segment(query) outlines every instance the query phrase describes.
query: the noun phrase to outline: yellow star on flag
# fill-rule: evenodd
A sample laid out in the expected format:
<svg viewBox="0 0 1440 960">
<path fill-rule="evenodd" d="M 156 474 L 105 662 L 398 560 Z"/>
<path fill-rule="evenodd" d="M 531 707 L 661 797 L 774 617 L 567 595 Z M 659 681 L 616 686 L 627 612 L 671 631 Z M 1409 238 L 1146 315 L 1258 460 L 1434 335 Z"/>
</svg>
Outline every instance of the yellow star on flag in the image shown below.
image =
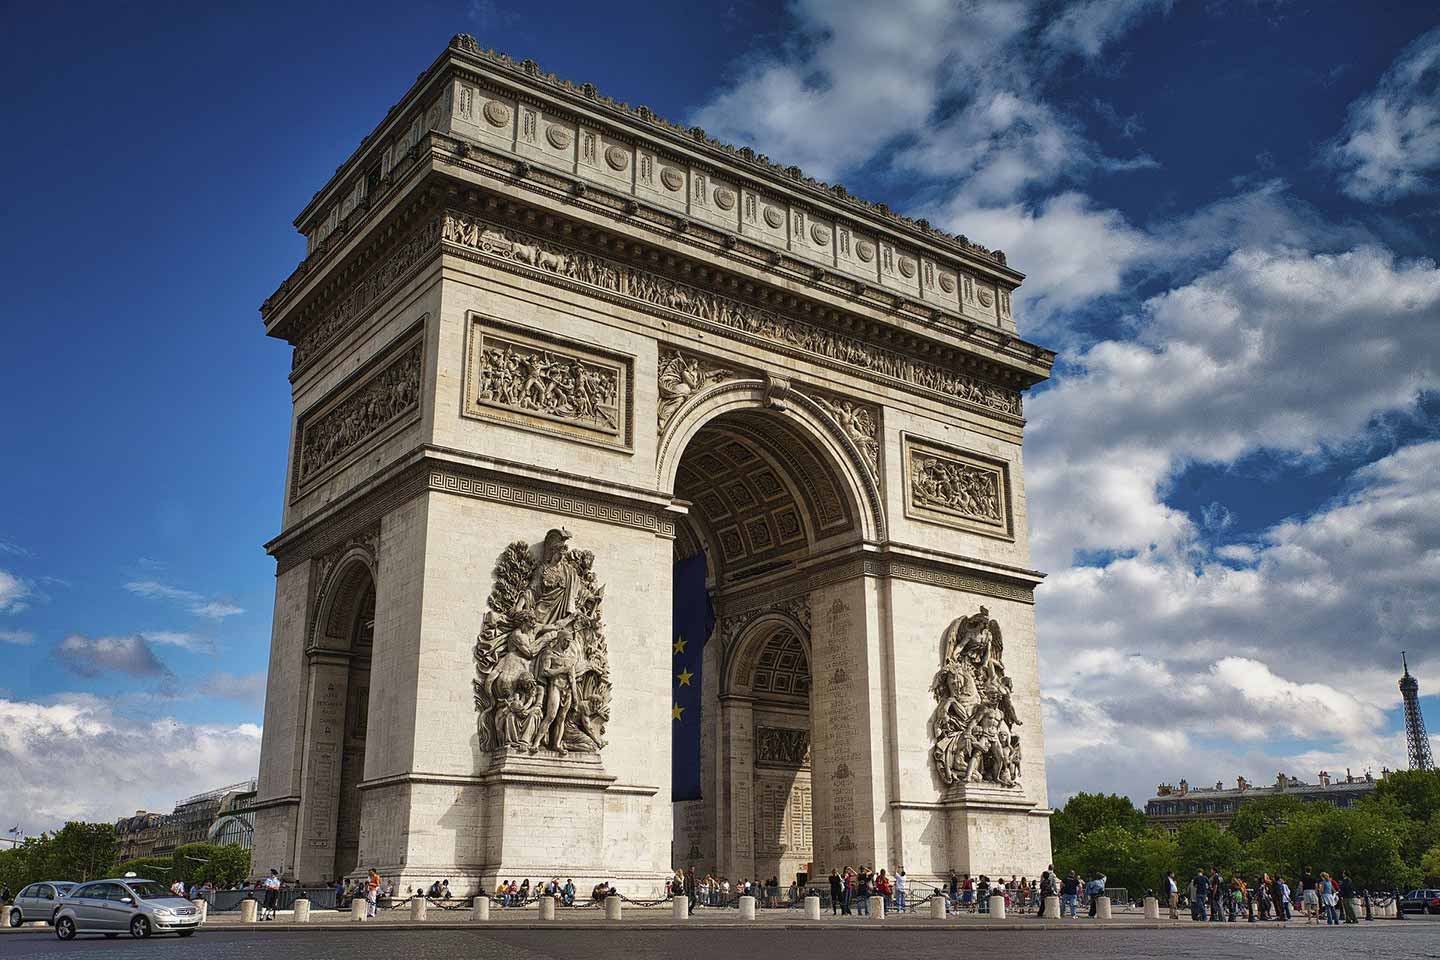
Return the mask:
<svg viewBox="0 0 1440 960">
<path fill-rule="evenodd" d="M 686 686 L 690 685 L 690 682 L 694 675 L 686 669 L 676 676 L 680 685 Z"/>
<path fill-rule="evenodd" d="M 676 655 L 684 652 L 686 643 L 687 642 L 682 636 L 674 641 L 673 650 Z"/>
<path fill-rule="evenodd" d="M 677 705 L 672 706 L 672 719 L 678 721 L 681 717 L 682 712 L 683 714 L 684 707 Z"/>
</svg>

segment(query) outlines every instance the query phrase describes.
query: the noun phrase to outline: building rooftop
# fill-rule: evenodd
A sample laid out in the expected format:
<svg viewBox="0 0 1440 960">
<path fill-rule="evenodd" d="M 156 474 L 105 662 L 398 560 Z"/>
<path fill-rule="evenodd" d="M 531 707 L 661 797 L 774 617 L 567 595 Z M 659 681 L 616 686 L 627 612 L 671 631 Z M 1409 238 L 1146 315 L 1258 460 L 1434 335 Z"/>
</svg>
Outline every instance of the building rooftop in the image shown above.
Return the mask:
<svg viewBox="0 0 1440 960">
<path fill-rule="evenodd" d="M 1367 771 L 1362 776 L 1355 776 L 1347 772 L 1343 778 L 1336 778 L 1326 771 L 1320 771 L 1317 783 L 1307 783 L 1283 773 L 1278 774 L 1275 782 L 1257 785 L 1249 782 L 1243 777 L 1238 777 L 1234 786 L 1228 786 L 1219 781 L 1212 787 L 1191 786 L 1186 780 L 1179 781 L 1178 787 L 1167 783 L 1159 785 L 1152 800 L 1165 800 L 1189 797 L 1203 797 L 1207 799 L 1219 799 L 1260 794 L 1319 794 L 1339 792 L 1365 792 L 1374 789 L 1378 779 Z M 1383 780 L 1390 770 L 1384 769 L 1379 779 Z"/>
</svg>

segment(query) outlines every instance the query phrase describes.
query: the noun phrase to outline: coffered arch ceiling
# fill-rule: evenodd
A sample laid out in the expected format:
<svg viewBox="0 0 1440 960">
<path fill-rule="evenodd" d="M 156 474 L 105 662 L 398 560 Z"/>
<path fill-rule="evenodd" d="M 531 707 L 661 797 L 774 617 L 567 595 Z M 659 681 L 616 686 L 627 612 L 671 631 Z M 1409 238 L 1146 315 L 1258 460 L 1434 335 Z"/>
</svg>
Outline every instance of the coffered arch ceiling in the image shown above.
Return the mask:
<svg viewBox="0 0 1440 960">
<path fill-rule="evenodd" d="M 690 503 L 689 526 L 677 539 L 676 553 L 687 556 L 706 544 L 715 580 L 735 581 L 776 569 L 807 555 L 817 542 L 859 530 L 854 507 L 834 470 L 797 426 L 774 411 L 749 410 L 724 414 L 702 427 L 688 443 L 676 473 L 675 494 Z"/>
</svg>

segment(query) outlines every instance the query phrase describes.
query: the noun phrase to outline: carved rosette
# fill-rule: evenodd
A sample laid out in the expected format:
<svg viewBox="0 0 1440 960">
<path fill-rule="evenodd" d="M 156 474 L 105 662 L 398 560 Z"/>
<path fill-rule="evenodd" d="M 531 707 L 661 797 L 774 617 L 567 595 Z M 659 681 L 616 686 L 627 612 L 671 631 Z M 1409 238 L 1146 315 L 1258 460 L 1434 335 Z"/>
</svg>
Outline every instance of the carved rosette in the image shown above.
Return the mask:
<svg viewBox="0 0 1440 960">
<path fill-rule="evenodd" d="M 932 721 L 933 740 L 932 759 L 941 780 L 948 785 L 963 783 L 992 783 L 1007 787 L 1019 787 L 1021 772 L 1021 742 L 1016 730 L 1021 724 L 1012 701 L 1012 680 L 1005 674 L 1001 628 L 983 605 L 975 615 L 957 618 L 945 630 L 942 640 L 942 665 L 931 686 L 937 705 Z"/>
<path fill-rule="evenodd" d="M 733 379 L 736 375 L 734 371 L 719 366 L 701 358 L 693 357 L 672 349 L 662 349 L 659 358 L 657 378 L 659 396 L 657 433 L 662 433 L 676 414 L 692 396 L 710 385 Z"/>
<path fill-rule="evenodd" d="M 877 413 L 873 407 L 844 398 L 826 396 L 818 394 L 806 394 L 823 409 L 860 451 L 872 476 L 879 479 L 879 430 Z"/>
<path fill-rule="evenodd" d="M 609 718 L 611 690 L 601 608 L 604 590 L 595 577 L 592 552 L 569 550 L 570 534 L 563 529 L 551 529 L 537 551 L 524 541 L 513 542 L 499 558 L 484 620 L 474 650 L 477 677 L 473 682 L 480 747 L 487 752 L 510 751 L 596 754 L 605 746 L 604 731 Z"/>
</svg>

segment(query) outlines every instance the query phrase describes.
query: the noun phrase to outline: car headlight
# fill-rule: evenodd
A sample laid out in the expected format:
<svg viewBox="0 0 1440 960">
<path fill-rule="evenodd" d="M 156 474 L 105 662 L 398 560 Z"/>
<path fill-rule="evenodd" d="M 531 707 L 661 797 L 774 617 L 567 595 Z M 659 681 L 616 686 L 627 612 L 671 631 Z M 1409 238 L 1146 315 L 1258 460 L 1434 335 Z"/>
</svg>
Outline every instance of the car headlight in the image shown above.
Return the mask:
<svg viewBox="0 0 1440 960">
<path fill-rule="evenodd" d="M 174 916 L 174 911 L 168 908 L 158 907 L 152 909 L 156 915 L 167 917 Z"/>
</svg>

